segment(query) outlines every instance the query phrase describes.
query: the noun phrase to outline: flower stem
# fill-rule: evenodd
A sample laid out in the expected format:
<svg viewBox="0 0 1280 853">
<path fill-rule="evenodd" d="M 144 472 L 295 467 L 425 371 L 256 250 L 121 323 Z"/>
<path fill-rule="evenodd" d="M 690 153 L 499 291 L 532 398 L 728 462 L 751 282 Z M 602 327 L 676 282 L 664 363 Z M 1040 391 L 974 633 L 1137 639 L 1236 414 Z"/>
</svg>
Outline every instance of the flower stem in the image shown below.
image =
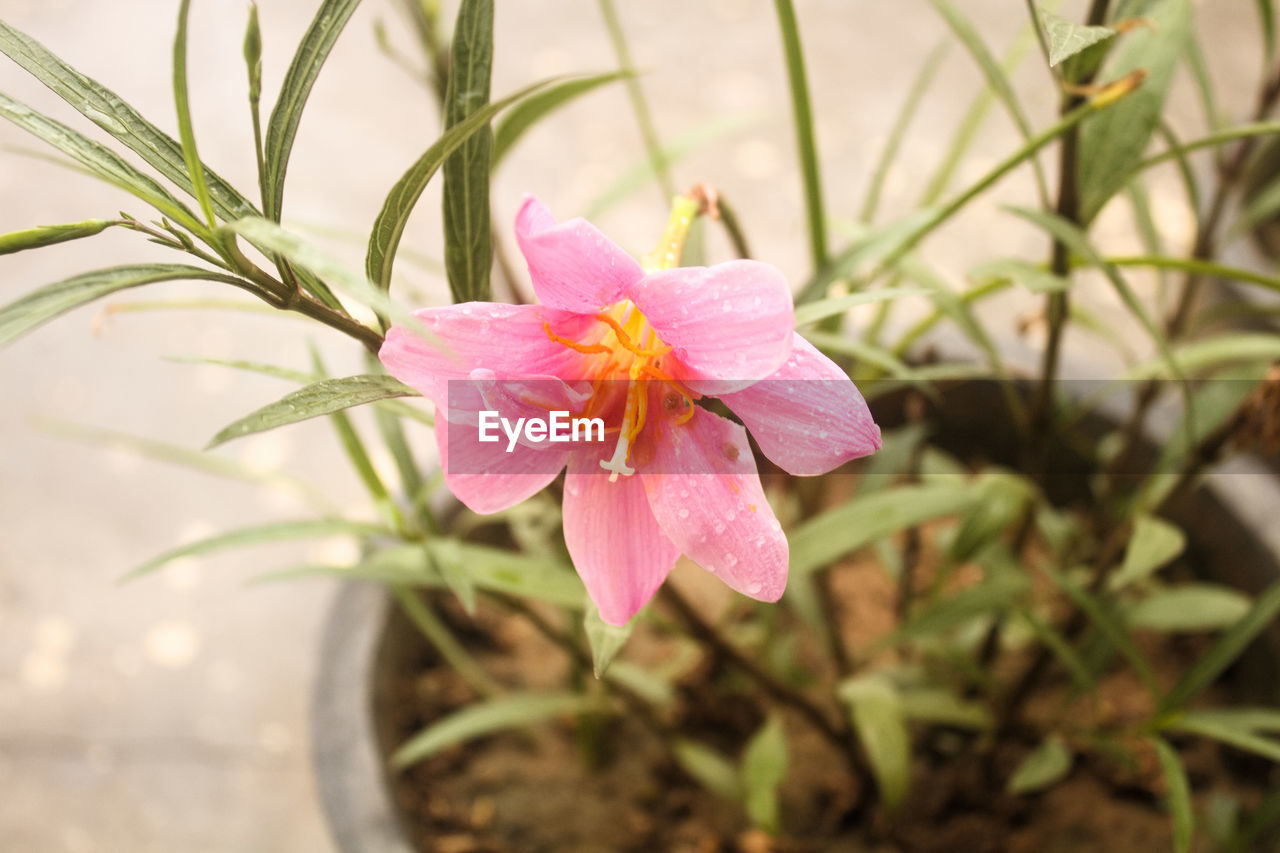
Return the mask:
<svg viewBox="0 0 1280 853">
<path fill-rule="evenodd" d="M 648 273 L 669 269 L 679 266 L 685 243 L 693 221 L 699 213 L 702 206 L 701 201 L 690 194 L 675 196 L 672 201 L 671 213 L 655 249 L 643 258 L 642 267 Z"/>
</svg>

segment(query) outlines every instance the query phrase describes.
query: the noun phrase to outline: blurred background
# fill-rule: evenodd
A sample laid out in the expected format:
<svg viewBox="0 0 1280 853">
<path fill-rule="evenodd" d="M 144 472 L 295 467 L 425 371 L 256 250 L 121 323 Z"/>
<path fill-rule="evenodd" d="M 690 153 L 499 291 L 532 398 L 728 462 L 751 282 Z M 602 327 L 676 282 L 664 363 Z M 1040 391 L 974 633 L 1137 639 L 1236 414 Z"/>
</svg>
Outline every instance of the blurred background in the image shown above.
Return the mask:
<svg viewBox="0 0 1280 853">
<path fill-rule="evenodd" d="M 167 443 L 195 455 L 220 427 L 292 389 L 276 379 L 178 359 L 236 359 L 308 369 L 308 341 L 316 343 L 335 375 L 364 372 L 359 346 L 333 331 L 289 317 L 239 310 L 124 310 L 145 303 L 227 298 L 209 285 L 161 284 L 76 311 L 0 352 L 0 848 L 16 852 L 319 851 L 330 850 L 311 775 L 307 710 L 322 624 L 336 588 L 331 582 L 250 583 L 270 570 L 308 562 L 342 562 L 355 556 L 348 541 L 274 547 L 178 562 L 154 576 L 119 586 L 121 575 L 166 548 L 228 528 L 313 515 L 325 507 L 370 516 L 328 424 L 315 421 L 230 444 L 211 454 L 231 477 L 155 461 L 119 443 L 105 446 L 101 431 Z M 798 285 L 810 274 L 790 109 L 773 5 L 759 0 L 652 1 L 617 5 L 662 141 L 692 150 L 672 167 L 679 185 L 712 182 L 738 211 L 756 257 L 778 265 Z M 419 76 L 424 63 L 401 4 L 367 0 L 353 18 L 313 91 L 290 164 L 284 222 L 359 270 L 364 240 L 388 190 L 440 131 L 434 100 Z M 808 64 L 829 215 L 852 226 L 877 158 L 920 64 L 944 38 L 945 26 L 925 1 L 806 0 L 797 4 Z M 626 193 L 627 176 L 645 163 L 639 133 L 623 86 L 614 84 L 580 99 L 531 131 L 494 178 L 493 199 L 506 253 L 524 276 L 508 225 L 525 194 L 534 193 L 561 218 L 584 214 L 636 255 L 648 250 L 665 220 L 666 201 L 652 181 Z M 118 94 L 175 136 L 170 67 L 177 0 L 0 0 L 0 16 Z M 248 196 L 256 185 L 241 47 L 248 4 L 195 0 L 191 20 L 189 72 L 197 137 L 203 158 Z M 573 0 L 497 4 L 494 98 L 547 75 L 611 70 L 618 64 L 597 4 Z M 41 144 L 6 124 L 0 133 L 0 232 L 145 211 L 130 196 L 36 156 Z M 882 222 L 911 210 L 983 82 L 970 57 L 954 44 L 909 131 L 885 187 Z M 999 202 L 1034 202 L 1025 168 L 928 242 L 922 251 L 958 287 L 973 262 L 999 255 L 1045 256 L 1046 238 L 997 210 Z M 1226 112 L 1247 115 L 1262 56 L 1252 0 L 1200 3 L 1198 30 Z M 133 233 L 113 230 L 71 246 L 0 257 L 0 301 L 88 269 L 144 260 L 177 260 Z M 438 186 L 429 188 L 406 236 L 394 292 L 408 305 L 444 303 Z M 316 2 L 262 0 L 266 113 Z M 963 5 L 996 55 L 1004 55 L 1026 26 L 1025 8 L 1011 0 L 965 0 Z M 1034 126 L 1043 126 L 1058 110 L 1058 94 L 1026 32 L 1025 55 L 1013 82 Z M 100 139 L 102 134 L 8 60 L 0 57 L 0 90 Z M 1017 145 L 1016 130 L 995 108 L 952 186 L 974 179 Z M 1170 246 L 1185 245 L 1192 226 L 1173 180 L 1153 185 L 1154 211 Z M 1029 355 L 1038 344 L 1034 322 L 1023 338 L 1016 331 L 1030 305 L 996 302 L 996 329 Z M 1193 135 L 1204 123 L 1185 70 L 1179 76 L 1170 119 Z M 1109 246 L 1133 243 L 1126 216 L 1104 214 L 1094 233 Z M 723 237 L 710 229 L 709 260 L 729 257 Z M 424 428 L 411 436 L 425 461 L 434 443 Z M 1085 4 L 1067 2 L 1059 11 L 1079 20 Z"/>
</svg>

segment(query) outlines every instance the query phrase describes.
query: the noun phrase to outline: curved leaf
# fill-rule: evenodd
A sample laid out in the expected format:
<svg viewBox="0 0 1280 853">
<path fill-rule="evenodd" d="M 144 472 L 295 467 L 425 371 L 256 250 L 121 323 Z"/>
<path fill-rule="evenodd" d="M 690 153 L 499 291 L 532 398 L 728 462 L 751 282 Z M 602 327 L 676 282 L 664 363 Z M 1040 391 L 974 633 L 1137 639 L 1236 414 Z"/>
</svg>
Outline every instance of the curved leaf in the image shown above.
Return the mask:
<svg viewBox="0 0 1280 853">
<path fill-rule="evenodd" d="M 887 811 L 894 812 L 905 800 L 910 780 L 910 743 L 905 714 L 900 697 L 892 682 L 882 676 L 870 675 L 843 682 L 839 688 L 839 697 L 849 705 L 854 729 L 869 760 Z"/>
<path fill-rule="evenodd" d="M 35 228 L 0 235 L 0 255 L 10 254 L 30 249 L 43 247 L 95 235 L 112 226 L 122 224 L 118 221 L 102 220 L 88 220 L 78 223 L 50 226 L 39 226 Z"/>
<path fill-rule="evenodd" d="M 1026 757 L 1014 772 L 1007 783 L 1008 793 L 1019 794 L 1040 790 L 1048 787 L 1065 777 L 1071 768 L 1072 755 L 1060 738 L 1051 735 Z"/>
<path fill-rule="evenodd" d="M 126 289 L 157 282 L 177 280 L 207 280 L 245 286 L 245 282 L 229 275 L 194 266 L 179 264 L 147 264 L 114 267 L 85 273 L 43 287 L 5 306 L 0 309 L 0 346 L 5 345 L 42 324 L 68 311 L 107 295 Z"/>
<path fill-rule="evenodd" d="M 535 123 L 571 101 L 605 84 L 621 79 L 626 76 L 625 72 L 615 71 L 598 74 L 583 78 L 569 79 L 525 100 L 512 108 L 494 130 L 492 153 L 492 164 L 495 169 L 522 137 Z"/>
</svg>

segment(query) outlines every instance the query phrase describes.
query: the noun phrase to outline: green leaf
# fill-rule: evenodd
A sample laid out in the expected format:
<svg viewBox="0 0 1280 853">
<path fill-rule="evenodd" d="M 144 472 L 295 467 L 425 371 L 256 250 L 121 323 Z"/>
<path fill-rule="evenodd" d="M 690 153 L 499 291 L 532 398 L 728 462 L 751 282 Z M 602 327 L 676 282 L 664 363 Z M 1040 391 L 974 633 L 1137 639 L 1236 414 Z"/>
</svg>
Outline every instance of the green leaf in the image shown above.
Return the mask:
<svg viewBox="0 0 1280 853">
<path fill-rule="evenodd" d="M 849 705 L 854 729 L 868 758 L 886 809 L 891 813 L 901 806 L 907 794 L 910 778 L 910 740 L 901 698 L 892 682 L 880 675 L 871 674 L 842 682 L 838 688 L 841 699 Z"/>
<path fill-rule="evenodd" d="M 1167 789 L 1166 800 L 1172 823 L 1175 853 L 1189 853 L 1194 829 L 1194 813 L 1189 783 L 1179 755 L 1163 738 L 1153 736 L 1146 738 L 1154 750 L 1161 766 Z"/>
<path fill-rule="evenodd" d="M 527 99 L 510 109 L 493 131 L 492 165 L 495 169 L 529 129 L 536 123 L 561 107 L 605 84 L 619 80 L 628 75 L 620 71 L 613 71 L 580 78 L 571 78 Z"/>
<path fill-rule="evenodd" d="M 244 286 L 244 282 L 238 278 L 198 267 L 180 264 L 146 264 L 114 267 L 85 273 L 40 288 L 0 308 L 0 347 L 5 345 L 55 317 L 100 298 L 126 289 L 163 281 L 184 280 L 206 280 Z"/>
<path fill-rule="evenodd" d="M 1081 222 L 1090 223 L 1110 198 L 1127 184 L 1139 163 L 1159 122 L 1175 70 L 1185 54 L 1191 31 L 1191 0 L 1149 0 L 1134 12 L 1151 19 L 1154 25 L 1129 33 L 1104 70 L 1105 78 L 1116 80 L 1138 69 L 1146 71 L 1146 79 L 1138 89 L 1125 95 L 1118 103 L 1082 126 L 1079 140 L 1080 196 Z"/>
<path fill-rule="evenodd" d="M 1237 658 L 1259 633 L 1266 629 L 1280 611 L 1280 582 L 1273 585 L 1256 598 L 1251 609 L 1217 640 L 1164 697 L 1160 704 L 1160 711 L 1166 711 L 1182 707 L 1210 683 Z"/>
<path fill-rule="evenodd" d="M 47 86 L 70 105 L 139 155 L 142 159 L 183 190 L 194 195 L 181 145 L 146 120 L 114 93 L 69 66 L 33 39 L 0 20 L 0 50 Z M 256 208 L 219 176 L 206 168 L 204 174 L 215 211 L 224 221 L 258 213 Z"/>
<path fill-rule="evenodd" d="M 903 139 L 912 119 L 918 111 L 919 104 L 940 68 L 949 44 L 944 39 L 929 54 L 917 75 L 901 106 L 872 175 L 858 218 L 864 224 L 869 224 L 873 221 L 878 208 L 884 183 L 896 157 L 903 148 Z"/>
<path fill-rule="evenodd" d="M 696 741 L 681 738 L 675 741 L 672 746 L 674 755 L 683 770 L 696 781 L 709 791 L 727 799 L 741 800 L 741 784 L 738 772 L 733 763 L 711 747 Z"/>
<path fill-rule="evenodd" d="M 974 485 L 978 500 L 962 515 L 959 527 L 947 551 L 948 562 L 955 564 L 967 562 L 998 539 L 1022 518 L 1037 494 L 1035 488 L 1029 481 L 1011 473 L 993 472 L 983 476 Z"/>
<path fill-rule="evenodd" d="M 501 100 L 490 104 L 472 114 L 449 130 L 430 146 L 391 189 L 373 226 L 366 257 L 367 277 L 385 291 L 389 288 L 395 256 L 410 214 L 428 183 L 446 158 L 456 150 L 473 134 L 486 127 L 491 119 L 503 109 L 555 84 L 556 80 L 546 80 L 532 84 Z"/>
<path fill-rule="evenodd" d="M 212 228 L 217 226 L 208 189 L 204 176 L 203 167 L 198 153 L 190 111 L 187 77 L 187 28 L 190 0 L 180 0 L 177 29 L 173 50 L 173 86 L 182 152 L 194 194 L 199 203 L 207 224 Z"/>
<path fill-rule="evenodd" d="M 1111 27 L 1081 25 L 1047 10 L 1041 8 L 1037 10 L 1040 23 L 1049 49 L 1048 64 L 1053 67 L 1085 49 L 1115 36 L 1117 31 Z"/>
<path fill-rule="evenodd" d="M 281 215 L 285 179 L 288 163 L 304 107 L 322 67 L 342 30 L 359 4 L 359 0 L 324 0 L 298 47 L 282 84 L 281 91 L 268 123 L 264 153 L 266 197 L 263 202 L 266 218 L 279 222 Z"/>
<path fill-rule="evenodd" d="M 1135 582 L 1143 580 L 1181 554 L 1185 547 L 1186 537 L 1180 528 L 1160 518 L 1149 515 L 1142 515 L 1135 520 L 1134 529 L 1121 567 L 1108 580 L 1108 588 L 1113 591 L 1119 590 Z"/>
<path fill-rule="evenodd" d="M 905 623 L 876 642 L 875 648 L 894 646 L 913 638 L 934 637 L 952 631 L 976 619 L 990 616 L 1009 607 L 1027 592 L 1030 584 L 1022 574 L 1008 571 L 998 571 L 992 573 L 980 583 L 936 600 Z"/>
<path fill-rule="evenodd" d="M 437 559 L 448 549 L 448 555 L 453 556 L 468 578 L 477 588 L 552 603 L 576 610 L 582 608 L 584 596 L 582 584 L 572 567 L 543 557 L 513 552 L 491 547 L 458 542 L 447 544 L 450 540 L 434 539 L 425 545 Z"/>
<path fill-rule="evenodd" d="M 306 386 L 234 422 L 217 433 L 205 449 L 210 449 L 231 440 L 383 399 L 408 396 L 419 396 L 417 392 L 392 377 L 381 375 L 359 375 L 344 378 L 323 380 Z"/>
<path fill-rule="evenodd" d="M 364 538 L 381 535 L 394 535 L 387 528 L 377 525 L 340 519 L 322 519 L 273 523 L 230 531 L 173 548 L 160 554 L 125 574 L 119 581 L 126 582 L 147 575 L 178 559 L 218 552 L 222 550 L 296 539 L 315 538 L 342 535 Z"/>
<path fill-rule="evenodd" d="M 33 110 L 26 105 L 0 94 L 0 116 L 56 148 L 77 161 L 95 176 L 141 199 L 178 223 L 197 231 L 203 227 L 193 213 L 154 180 L 140 172 L 109 149 L 88 139 L 72 129 Z M 5 25 L 0 20 L 0 36 Z"/>
<path fill-rule="evenodd" d="M 593 670 L 596 678 L 601 678 L 608 670 L 610 666 L 629 638 L 636 622 L 636 618 L 630 619 L 626 625 L 618 626 L 604 622 L 595 606 L 587 605 L 584 609 L 584 627 L 593 658 Z"/>
<path fill-rule="evenodd" d="M 1236 333 L 1192 342 L 1175 348 L 1172 353 L 1172 359 L 1179 371 L 1190 374 L 1241 362 L 1266 363 L 1280 358 L 1280 337 L 1269 333 Z M 1140 379 L 1162 377 L 1170 377 L 1173 373 L 1168 362 L 1162 359 L 1147 362 L 1130 369 L 1125 375 L 1125 379 Z"/>
<path fill-rule="evenodd" d="M 828 262 L 826 223 L 823 201 L 820 162 L 817 152 L 814 123 L 798 25 L 792 0 L 775 0 L 774 5 L 782 38 L 798 153 L 800 163 L 811 261 L 814 271 L 823 268 Z"/>
<path fill-rule="evenodd" d="M 1045 740 L 1023 760 L 1007 782 L 1006 790 L 1012 794 L 1021 794 L 1041 790 L 1051 786 L 1065 777 L 1070 770 L 1073 761 L 1071 753 L 1061 739 L 1056 736 L 1050 736 Z"/>
<path fill-rule="evenodd" d="M 754 734 L 745 747 L 741 763 L 741 785 L 746 811 L 752 822 L 770 834 L 776 834 L 780 828 L 778 789 L 787 773 L 789 758 L 787 744 L 781 718 L 774 715 Z"/>
<path fill-rule="evenodd" d="M 989 730 L 994 722 L 991 712 L 978 702 L 966 700 L 943 688 L 922 688 L 903 690 L 900 697 L 904 714 L 908 719 L 977 730 Z"/>
<path fill-rule="evenodd" d="M 391 765 L 397 769 L 403 769 L 457 744 L 505 730 L 523 728 L 567 715 L 581 715 L 603 710 L 600 701 L 594 697 L 573 693 L 523 693 L 508 695 L 467 706 L 432 723 L 402 745 L 391 757 Z"/>
<path fill-rule="evenodd" d="M 858 497 L 840 506 L 816 516 L 798 528 L 791 536 L 791 571 L 798 576 L 815 570 L 878 539 L 930 520 L 963 512 L 978 499 L 967 483 L 903 486 Z"/>
<path fill-rule="evenodd" d="M 849 294 L 825 299 L 799 306 L 795 310 L 795 323 L 797 327 L 808 325 L 830 317 L 839 315 L 857 306 L 901 298 L 907 296 L 927 294 L 931 291 L 921 288 L 887 288 L 876 290 Z"/>
<path fill-rule="evenodd" d="M 1280 763 L 1280 741 L 1263 736 L 1252 724 L 1253 717 L 1232 715 L 1229 711 L 1188 711 L 1164 726 L 1168 730 L 1204 736 L 1239 749 L 1259 755 L 1272 761 Z"/>
<path fill-rule="evenodd" d="M 663 163 L 672 166 L 691 154 L 715 140 L 720 139 L 755 123 L 755 119 L 743 116 L 716 117 L 673 138 L 665 145 L 656 150 Z M 586 204 L 582 215 L 589 220 L 595 220 L 623 199 L 647 184 L 655 176 L 653 158 L 646 155 L 625 171 L 596 196 Z"/>
<path fill-rule="evenodd" d="M 1051 273 L 1041 265 L 1014 258 L 1005 258 L 982 263 L 970 269 L 967 274 L 968 278 L 979 284 L 996 280 L 1007 280 L 1026 288 L 1030 292 L 1039 294 L 1061 292 L 1067 290 L 1068 282 L 1064 277 Z"/>
<path fill-rule="evenodd" d="M 122 224 L 118 221 L 100 220 L 88 220 L 81 222 L 63 225 L 43 226 L 0 235 L 0 255 L 10 254 L 30 249 L 43 247 L 96 235 L 112 226 Z"/>
<path fill-rule="evenodd" d="M 490 699 L 503 693 L 503 689 L 476 660 L 429 604 L 413 590 L 393 585 L 391 590 L 402 610 L 445 661 L 481 698 Z"/>
<path fill-rule="evenodd" d="M 1275 54 L 1276 40 L 1276 32 L 1274 6 L 1273 0 L 1254 0 L 1258 11 L 1260 27 L 1262 31 L 1264 46 L 1264 66 L 1270 69 Z"/>
<path fill-rule="evenodd" d="M 1024 140 L 1030 140 L 1033 136 L 1031 125 L 1020 105 L 1009 77 L 986 45 L 974 23 L 950 0 L 930 0 L 930 2 L 947 23 L 955 35 L 969 52 L 982 71 L 990 89 L 1004 106 L 1013 120 Z M 1035 176 L 1038 191 L 1043 203 L 1047 208 L 1049 196 L 1046 181 L 1038 160 L 1034 155 L 1029 157 Z"/>
<path fill-rule="evenodd" d="M 1223 629 L 1235 624 L 1249 611 L 1249 598 L 1235 590 L 1213 584 L 1189 584 L 1151 593 L 1127 608 L 1125 614 L 1127 622 L 1131 628 L 1168 632 L 1193 632 Z"/>
<path fill-rule="evenodd" d="M 490 204 L 490 170 L 492 159 L 492 132 L 487 122 L 446 157 L 443 166 L 443 219 L 445 266 L 454 302 L 488 301 L 490 297 L 490 271 L 492 263 Z M 462 0 L 457 17 L 451 52 L 451 65 L 444 105 L 444 124 L 446 131 L 455 127 L 489 103 L 493 54 L 493 0 Z"/>
</svg>

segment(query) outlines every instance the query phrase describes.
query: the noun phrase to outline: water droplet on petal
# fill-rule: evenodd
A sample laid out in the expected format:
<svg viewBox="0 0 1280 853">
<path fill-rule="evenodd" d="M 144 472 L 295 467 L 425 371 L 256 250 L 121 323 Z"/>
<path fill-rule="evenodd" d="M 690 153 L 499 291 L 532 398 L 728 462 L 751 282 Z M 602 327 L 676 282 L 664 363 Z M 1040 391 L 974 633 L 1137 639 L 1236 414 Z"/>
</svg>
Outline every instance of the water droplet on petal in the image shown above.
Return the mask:
<svg viewBox="0 0 1280 853">
<path fill-rule="evenodd" d="M 732 509 L 728 509 L 725 514 L 726 519 L 731 522 L 736 520 L 736 511 Z"/>
<path fill-rule="evenodd" d="M 760 593 L 763 585 L 758 581 L 753 581 L 746 585 L 745 589 L 748 595 L 756 595 Z"/>
<path fill-rule="evenodd" d="M 677 514 L 680 519 L 687 519 L 689 516 L 689 510 L 685 508 L 682 508 L 678 510 Z"/>
<path fill-rule="evenodd" d="M 718 535 L 723 533 L 726 529 L 726 525 L 721 522 L 717 522 L 714 527 L 714 532 Z"/>
<path fill-rule="evenodd" d="M 680 497 L 687 499 L 690 495 L 689 489 L 681 489 L 679 493 Z"/>
<path fill-rule="evenodd" d="M 739 561 L 736 555 L 732 553 L 726 553 L 724 557 L 724 563 L 727 568 L 733 568 Z"/>
</svg>

